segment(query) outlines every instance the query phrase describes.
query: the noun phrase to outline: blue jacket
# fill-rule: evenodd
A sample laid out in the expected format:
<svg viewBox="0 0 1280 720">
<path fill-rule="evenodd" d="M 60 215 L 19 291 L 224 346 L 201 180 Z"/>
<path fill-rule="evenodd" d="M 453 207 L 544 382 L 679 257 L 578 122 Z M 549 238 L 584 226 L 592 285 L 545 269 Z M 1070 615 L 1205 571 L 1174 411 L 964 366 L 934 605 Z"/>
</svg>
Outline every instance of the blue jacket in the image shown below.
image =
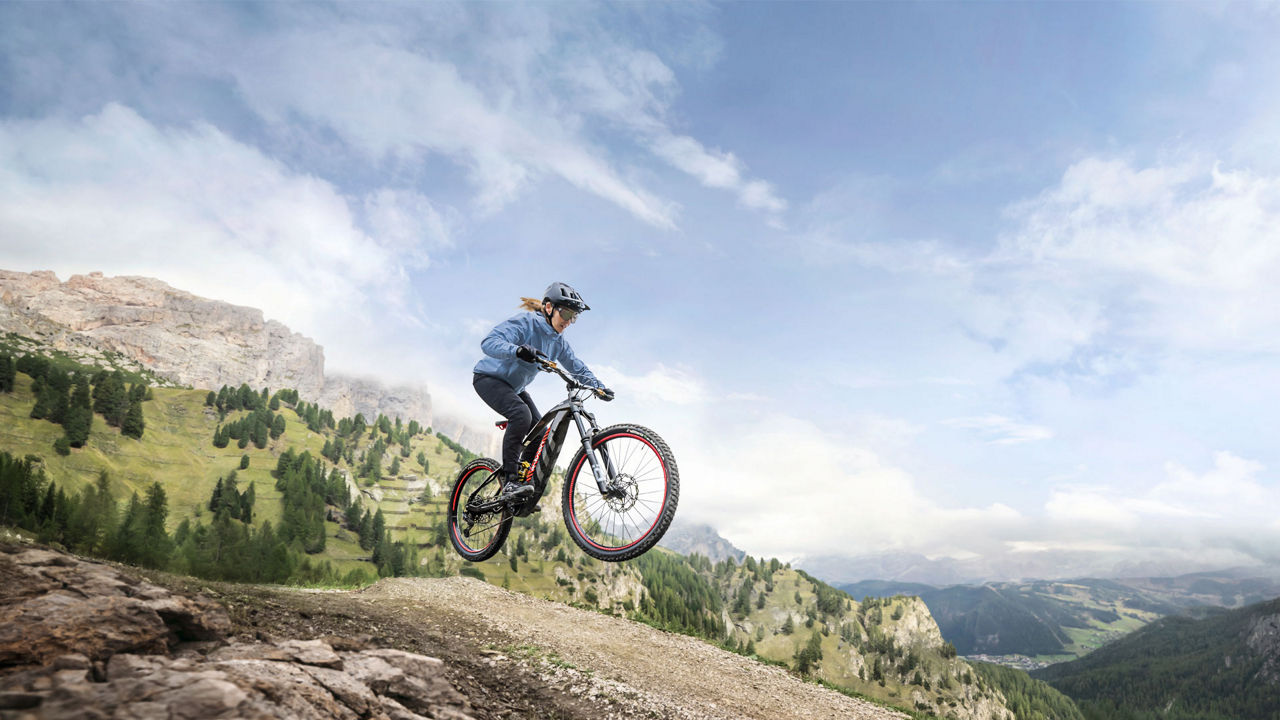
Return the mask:
<svg viewBox="0 0 1280 720">
<path fill-rule="evenodd" d="M 474 372 L 504 380 L 518 393 L 522 392 L 538 374 L 537 365 L 517 359 L 516 352 L 519 346 L 527 344 L 540 351 L 585 385 L 600 387 L 605 387 L 576 356 L 563 336 L 557 333 L 539 312 L 523 312 L 497 325 L 480 344 L 486 356 L 475 365 Z"/>
</svg>

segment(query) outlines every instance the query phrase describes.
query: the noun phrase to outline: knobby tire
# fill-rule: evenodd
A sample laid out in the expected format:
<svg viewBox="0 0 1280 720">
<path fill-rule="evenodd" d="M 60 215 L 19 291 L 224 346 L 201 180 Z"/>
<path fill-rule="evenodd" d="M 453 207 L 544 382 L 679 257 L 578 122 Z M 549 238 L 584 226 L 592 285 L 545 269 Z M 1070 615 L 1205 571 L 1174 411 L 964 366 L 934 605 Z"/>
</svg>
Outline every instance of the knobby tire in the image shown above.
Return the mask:
<svg viewBox="0 0 1280 720">
<path fill-rule="evenodd" d="M 607 498 L 600 493 L 585 452 L 581 450 L 571 459 L 562 491 L 562 508 L 566 528 L 576 544 L 589 556 L 603 561 L 616 562 L 635 558 L 652 548 L 663 536 L 673 520 L 679 498 L 679 477 L 676 463 L 669 447 L 655 432 L 641 426 L 624 424 L 607 427 L 596 434 L 591 450 L 603 461 L 601 449 L 608 452 L 625 487 L 620 497 Z"/>
<path fill-rule="evenodd" d="M 448 516 L 448 527 L 450 540 L 456 552 L 465 559 L 472 562 L 481 562 L 493 556 L 502 546 L 510 533 L 512 515 L 509 507 L 504 506 L 502 510 L 483 514 L 472 519 L 471 531 L 485 533 L 491 530 L 492 535 L 484 534 L 478 539 L 463 536 L 467 529 L 466 505 L 470 498 L 489 500 L 500 494 L 500 484 L 492 476 L 500 467 L 498 462 L 489 458 L 481 458 L 468 464 L 459 472 L 450 497 Z"/>
</svg>

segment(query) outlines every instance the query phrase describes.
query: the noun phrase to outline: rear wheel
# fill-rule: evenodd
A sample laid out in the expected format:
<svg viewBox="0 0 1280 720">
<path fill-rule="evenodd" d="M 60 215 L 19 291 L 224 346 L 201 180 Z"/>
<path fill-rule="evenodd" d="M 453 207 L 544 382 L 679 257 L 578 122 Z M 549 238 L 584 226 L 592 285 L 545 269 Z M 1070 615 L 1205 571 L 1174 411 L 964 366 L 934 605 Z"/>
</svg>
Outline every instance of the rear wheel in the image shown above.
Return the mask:
<svg viewBox="0 0 1280 720">
<path fill-rule="evenodd" d="M 670 449 L 656 433 L 644 427 L 632 425 L 615 425 L 600 431 L 593 442 L 592 451 L 607 475 L 611 464 L 613 473 L 603 493 L 597 485 L 588 456 L 581 449 L 571 460 L 563 488 L 562 507 L 567 529 L 577 545 L 590 556 L 605 561 L 624 561 L 643 554 L 659 541 L 668 528 L 675 514 L 679 492 L 678 470 Z"/>
<path fill-rule="evenodd" d="M 490 508 L 483 508 L 500 495 L 501 490 L 497 472 L 499 465 L 496 461 L 488 458 L 481 458 L 470 463 L 461 470 L 455 483 L 450 499 L 448 515 L 448 526 L 450 540 L 458 554 L 469 561 L 478 562 L 488 559 L 501 548 L 509 533 L 511 522 L 511 511 L 505 504 Z"/>
</svg>

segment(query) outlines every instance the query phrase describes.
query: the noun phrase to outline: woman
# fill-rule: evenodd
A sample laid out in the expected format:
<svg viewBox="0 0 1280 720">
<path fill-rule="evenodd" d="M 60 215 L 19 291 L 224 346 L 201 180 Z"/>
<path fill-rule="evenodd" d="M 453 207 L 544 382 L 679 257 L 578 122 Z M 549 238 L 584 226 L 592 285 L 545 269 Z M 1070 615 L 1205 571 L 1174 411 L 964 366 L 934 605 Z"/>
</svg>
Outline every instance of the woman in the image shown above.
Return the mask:
<svg viewBox="0 0 1280 720">
<path fill-rule="evenodd" d="M 502 465 L 499 469 L 503 499 L 515 500 L 528 496 L 534 489 L 518 476 L 519 451 L 523 439 L 541 416 L 525 389 L 537 375 L 536 357 L 544 356 L 558 363 L 583 384 L 600 388 L 602 399 L 611 400 L 613 395 L 574 354 L 563 333 L 588 307 L 574 288 L 556 281 L 547 288 L 541 303 L 531 298 L 522 298 L 524 313 L 518 314 L 495 327 L 481 343 L 485 356 L 474 367 L 473 386 L 483 401 L 508 420 L 503 440 Z"/>
</svg>

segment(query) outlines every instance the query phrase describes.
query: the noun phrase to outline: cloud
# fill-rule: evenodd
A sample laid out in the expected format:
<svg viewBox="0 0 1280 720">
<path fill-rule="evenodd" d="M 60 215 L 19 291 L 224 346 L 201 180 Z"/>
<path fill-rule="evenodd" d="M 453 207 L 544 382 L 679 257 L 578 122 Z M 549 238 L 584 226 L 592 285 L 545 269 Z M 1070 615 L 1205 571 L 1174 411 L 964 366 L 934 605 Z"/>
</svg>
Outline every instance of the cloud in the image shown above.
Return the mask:
<svg viewBox="0 0 1280 720">
<path fill-rule="evenodd" d="M 1053 432 L 1049 428 L 1032 424 L 1020 423 L 999 415 L 980 416 L 956 418 L 944 421 L 944 425 L 965 429 L 975 430 L 990 444 L 1016 444 L 1053 438 Z"/>
<path fill-rule="evenodd" d="M 51 268 L 63 275 L 100 269 L 108 274 L 138 274 L 140 270 L 196 294 L 265 309 L 267 314 L 312 337 L 322 333 L 368 343 L 381 310 L 401 305 L 408 288 L 406 268 L 429 263 L 433 244 L 420 242 L 406 227 L 438 229 L 434 242 L 448 242 L 443 212 L 413 193 L 384 192 L 350 200 L 325 180 L 293 172 L 281 163 L 205 124 L 184 128 L 158 128 L 127 107 L 114 104 L 80 120 L 11 120 L 0 122 L 0 226 L 5 265 L 13 269 Z M 389 234 L 375 238 L 359 225 L 359 210 Z M 343 345 L 329 346 L 330 356 L 345 357 Z"/>
<path fill-rule="evenodd" d="M 709 398 L 705 383 L 688 368 L 683 366 L 669 367 L 660 362 L 642 376 L 630 376 L 612 366 L 601 366 L 595 373 L 620 395 L 627 396 L 642 404 L 653 406 L 687 406 L 704 404 Z"/>
<path fill-rule="evenodd" d="M 1104 343 L 1122 353 L 1142 352 L 1150 348 L 1176 353 L 1231 349 L 1239 353 L 1280 351 L 1280 341 L 1272 330 L 1280 320 L 1280 236 L 1280 177 L 1257 174 L 1245 169 L 1227 170 L 1205 160 L 1138 168 L 1123 160 L 1091 158 L 1072 165 L 1055 187 L 1008 209 L 1015 228 L 1001 238 L 1000 246 L 984 268 L 993 277 L 1001 278 L 1002 328 L 991 334 L 1020 343 L 1027 360 L 1065 360 L 1077 351 Z"/>
<path fill-rule="evenodd" d="M 787 203 L 778 197 L 772 185 L 762 180 L 749 180 L 744 177 L 745 165 L 731 153 L 708 149 L 692 137 L 661 133 L 651 141 L 650 146 L 654 153 L 678 169 L 692 176 L 707 187 L 730 190 L 738 195 L 739 203 L 745 207 L 765 212 L 775 219 L 787 209 Z"/>
<path fill-rule="evenodd" d="M 503 102 L 493 99 L 518 88 L 493 79 L 494 86 L 484 88 L 464 78 L 455 64 L 394 43 L 365 23 L 351 22 L 269 36 L 269 41 L 250 44 L 229 67 L 249 103 L 261 116 L 283 124 L 299 117 L 324 125 L 376 161 L 390 157 L 420 158 L 427 152 L 453 156 L 466 165 L 479 194 L 478 207 L 492 213 L 515 199 L 530 183 L 545 175 L 555 175 L 624 209 L 643 221 L 664 228 L 674 227 L 675 207 L 620 177 L 602 151 L 585 142 L 563 116 L 527 97 L 509 96 Z"/>
<path fill-rule="evenodd" d="M 681 512 L 698 521 L 710 522 L 728 539 L 755 554 L 789 559 L 820 553 L 855 555 L 903 549 L 958 552 L 966 548 L 984 550 L 985 538 L 1007 526 L 1021 522 L 1019 513 L 999 502 L 985 507 L 944 507 L 907 471 L 890 463 L 858 438 L 834 435 L 810 421 L 779 413 L 731 416 L 723 413 L 703 417 L 702 422 L 715 426 L 717 442 L 688 445 L 679 426 L 672 447 L 678 447 L 682 484 Z"/>
<path fill-rule="evenodd" d="M 1276 507 L 1280 507 L 1280 485 L 1258 478 L 1266 469 L 1260 464 L 1224 451 L 1215 454 L 1213 467 L 1200 474 L 1171 461 L 1166 466 L 1166 479 L 1136 493 L 1117 487 L 1066 487 L 1055 489 L 1045 507 L 1049 541 L 1040 541 L 1041 547 L 1067 548 L 1072 541 L 1111 543 L 1127 548 L 1131 557 L 1153 552 L 1181 551 L 1185 561 L 1198 549 L 1230 550 L 1250 556 L 1254 561 L 1277 559 L 1273 541 L 1280 539 L 1273 524 Z"/>
</svg>

